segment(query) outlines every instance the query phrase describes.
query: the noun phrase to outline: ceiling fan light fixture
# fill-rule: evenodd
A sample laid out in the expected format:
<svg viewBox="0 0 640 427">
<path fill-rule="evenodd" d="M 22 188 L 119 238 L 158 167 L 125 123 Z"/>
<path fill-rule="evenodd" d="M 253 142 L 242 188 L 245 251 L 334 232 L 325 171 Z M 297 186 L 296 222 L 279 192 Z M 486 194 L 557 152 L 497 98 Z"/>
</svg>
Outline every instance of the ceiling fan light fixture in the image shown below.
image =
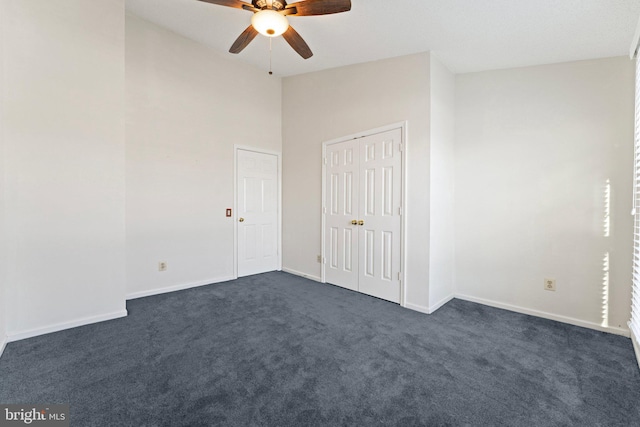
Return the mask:
<svg viewBox="0 0 640 427">
<path fill-rule="evenodd" d="M 289 25 L 287 18 L 283 15 L 273 10 L 266 9 L 255 13 L 250 21 L 252 25 L 259 33 L 269 37 L 276 37 L 281 35 L 288 29 Z"/>
</svg>

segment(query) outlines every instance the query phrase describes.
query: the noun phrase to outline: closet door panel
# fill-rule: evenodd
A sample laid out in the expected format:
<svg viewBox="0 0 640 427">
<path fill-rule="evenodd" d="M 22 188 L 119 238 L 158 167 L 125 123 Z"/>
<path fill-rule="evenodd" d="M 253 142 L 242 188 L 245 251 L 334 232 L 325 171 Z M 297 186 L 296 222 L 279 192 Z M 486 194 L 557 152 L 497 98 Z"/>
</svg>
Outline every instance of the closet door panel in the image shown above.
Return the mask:
<svg viewBox="0 0 640 427">
<path fill-rule="evenodd" d="M 359 178 L 359 146 L 358 141 L 349 141 L 341 143 L 329 145 L 326 152 L 327 166 L 326 164 L 325 203 L 326 214 L 325 219 L 325 281 L 353 290 L 358 290 L 358 278 L 359 274 L 357 229 Z"/>
<path fill-rule="evenodd" d="M 400 209 L 402 201 L 401 196 L 401 130 L 395 130 L 365 137 L 360 140 L 360 180 L 359 203 L 362 212 L 359 227 L 360 273 L 358 283 L 358 290 L 367 294 L 398 303 L 400 299 L 400 285 L 399 274 L 400 270 L 401 216 Z"/>
</svg>

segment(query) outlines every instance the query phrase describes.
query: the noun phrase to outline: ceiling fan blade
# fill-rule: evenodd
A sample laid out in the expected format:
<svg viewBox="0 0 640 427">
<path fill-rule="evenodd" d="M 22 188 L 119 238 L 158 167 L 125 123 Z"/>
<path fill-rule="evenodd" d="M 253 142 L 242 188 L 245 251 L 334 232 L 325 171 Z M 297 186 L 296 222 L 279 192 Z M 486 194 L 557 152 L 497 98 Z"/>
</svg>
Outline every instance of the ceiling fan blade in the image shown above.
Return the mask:
<svg viewBox="0 0 640 427">
<path fill-rule="evenodd" d="M 285 15 L 298 16 L 307 16 L 331 14 L 345 12 L 351 10 L 351 0 L 304 0 L 299 2 L 288 4 L 284 10 Z"/>
<path fill-rule="evenodd" d="M 199 1 L 218 5 L 230 7 L 235 8 L 242 9 L 251 8 L 248 10 L 252 10 L 255 8 L 251 4 L 238 0 L 199 0 Z"/>
<path fill-rule="evenodd" d="M 282 34 L 283 37 L 292 48 L 301 56 L 305 59 L 310 58 L 313 54 L 306 42 L 302 38 L 290 25 L 286 32 Z"/>
<path fill-rule="evenodd" d="M 240 52 L 255 38 L 258 33 L 251 24 L 236 40 L 233 44 L 229 50 L 230 53 L 236 54 Z"/>
</svg>

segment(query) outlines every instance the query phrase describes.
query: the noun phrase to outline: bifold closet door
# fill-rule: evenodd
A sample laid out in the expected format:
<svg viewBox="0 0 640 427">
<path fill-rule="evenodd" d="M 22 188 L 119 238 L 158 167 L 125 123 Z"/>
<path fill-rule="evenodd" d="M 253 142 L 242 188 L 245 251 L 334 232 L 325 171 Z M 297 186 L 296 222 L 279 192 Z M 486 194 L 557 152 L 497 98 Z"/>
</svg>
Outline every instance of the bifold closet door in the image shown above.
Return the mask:
<svg viewBox="0 0 640 427">
<path fill-rule="evenodd" d="M 401 130 L 398 129 L 327 146 L 326 153 L 327 158 L 325 192 L 325 280 L 330 283 L 398 303 L 400 299 L 401 200 L 401 176 L 402 172 L 401 147 Z"/>
</svg>

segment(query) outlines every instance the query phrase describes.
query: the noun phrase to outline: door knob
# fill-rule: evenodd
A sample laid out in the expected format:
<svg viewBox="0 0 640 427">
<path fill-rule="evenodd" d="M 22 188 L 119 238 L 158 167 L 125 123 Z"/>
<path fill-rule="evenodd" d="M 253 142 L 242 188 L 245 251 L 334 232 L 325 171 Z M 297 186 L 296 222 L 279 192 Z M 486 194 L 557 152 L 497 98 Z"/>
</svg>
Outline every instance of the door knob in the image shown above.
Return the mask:
<svg viewBox="0 0 640 427">
<path fill-rule="evenodd" d="M 244 222 L 245 220 L 245 219 L 241 217 L 240 219 L 239 217 L 239 222 Z"/>
<path fill-rule="evenodd" d="M 359 220 L 358 223 L 360 226 L 364 225 L 364 220 Z"/>
<path fill-rule="evenodd" d="M 356 220 L 352 220 L 351 223 L 353 225 L 357 225 L 358 223 L 358 221 Z"/>
</svg>

